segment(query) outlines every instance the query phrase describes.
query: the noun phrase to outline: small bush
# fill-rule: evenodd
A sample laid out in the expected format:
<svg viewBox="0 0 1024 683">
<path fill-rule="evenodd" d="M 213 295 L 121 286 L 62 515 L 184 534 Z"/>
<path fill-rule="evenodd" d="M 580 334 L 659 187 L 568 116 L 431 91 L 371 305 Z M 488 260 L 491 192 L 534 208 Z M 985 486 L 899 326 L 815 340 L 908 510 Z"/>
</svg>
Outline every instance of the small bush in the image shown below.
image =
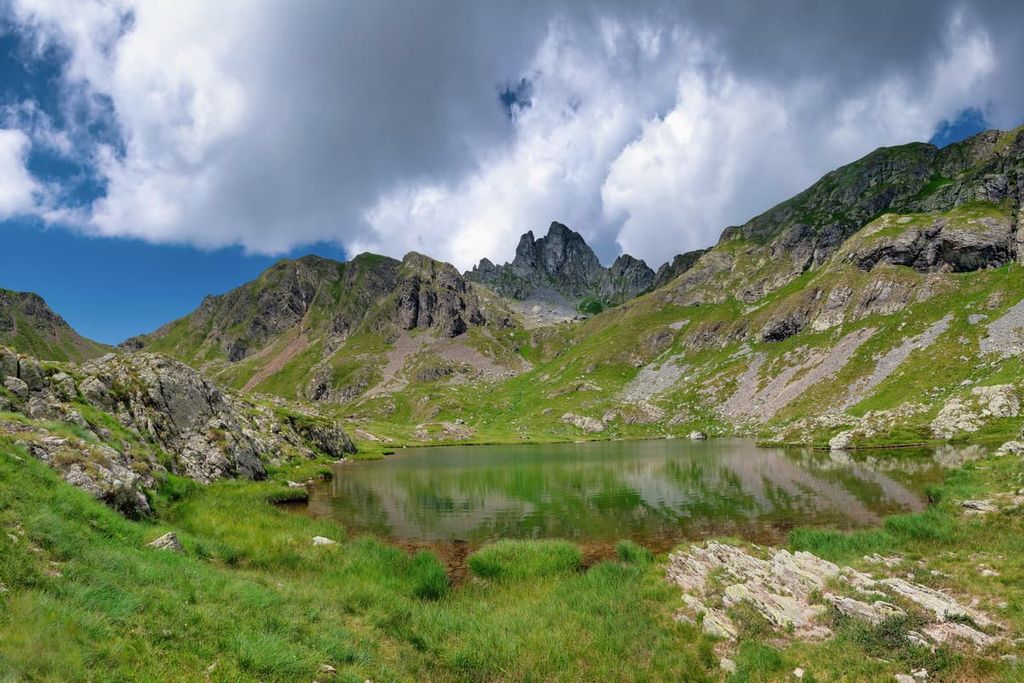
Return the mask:
<svg viewBox="0 0 1024 683">
<path fill-rule="evenodd" d="M 477 551 L 468 557 L 468 565 L 471 571 L 482 578 L 495 579 L 517 579 L 546 576 L 579 570 L 582 560 L 582 555 L 578 547 L 566 541 L 549 540 L 541 541 L 502 540 Z"/>
<path fill-rule="evenodd" d="M 591 315 L 595 315 L 601 313 L 604 309 L 604 305 L 602 301 L 595 297 L 584 297 L 580 302 L 578 306 L 578 310 L 583 313 Z"/>
<path fill-rule="evenodd" d="M 647 564 L 653 561 L 653 553 L 646 548 L 630 540 L 623 540 L 616 544 L 615 548 L 617 556 L 621 562 L 633 564 Z"/>
</svg>

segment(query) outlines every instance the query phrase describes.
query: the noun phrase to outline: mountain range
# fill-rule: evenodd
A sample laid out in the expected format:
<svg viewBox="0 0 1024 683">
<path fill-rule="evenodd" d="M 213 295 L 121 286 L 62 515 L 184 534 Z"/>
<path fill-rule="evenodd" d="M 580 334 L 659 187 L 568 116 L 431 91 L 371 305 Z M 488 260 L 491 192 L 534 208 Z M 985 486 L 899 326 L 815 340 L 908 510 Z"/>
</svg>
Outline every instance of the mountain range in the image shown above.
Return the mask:
<svg viewBox="0 0 1024 683">
<path fill-rule="evenodd" d="M 941 149 L 923 142 L 881 149 L 827 174 L 805 191 L 738 226 L 727 227 L 714 247 L 676 256 L 656 270 L 626 254 L 605 268 L 580 234 L 555 221 L 543 237 L 523 234 L 512 262 L 498 266 L 485 259 L 467 273 L 415 252 L 400 260 L 366 253 L 341 263 L 314 256 L 278 262 L 257 278 L 225 294 L 207 297 L 192 314 L 121 344 L 121 352 L 167 353 L 234 391 L 306 402 L 358 424 L 366 439 L 402 442 L 573 438 L 586 433 L 612 437 L 743 432 L 785 442 L 871 444 L 907 438 L 916 441 L 979 430 L 1005 400 L 1016 407 L 1024 319 L 1020 205 L 1024 196 L 1024 127 L 1010 132 L 989 131 Z M 0 342 L 42 358 L 79 361 L 107 350 L 77 335 L 37 297 L 4 293 L 0 297 Z"/>
</svg>

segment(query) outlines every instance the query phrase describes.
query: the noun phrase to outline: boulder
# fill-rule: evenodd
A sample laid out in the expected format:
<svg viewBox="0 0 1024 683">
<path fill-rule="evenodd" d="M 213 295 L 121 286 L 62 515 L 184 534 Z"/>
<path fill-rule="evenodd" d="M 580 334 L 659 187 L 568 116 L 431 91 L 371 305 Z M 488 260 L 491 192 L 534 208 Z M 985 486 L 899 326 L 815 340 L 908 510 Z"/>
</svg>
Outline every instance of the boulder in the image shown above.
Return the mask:
<svg viewBox="0 0 1024 683">
<path fill-rule="evenodd" d="M 560 420 L 564 423 L 572 425 L 588 433 L 595 433 L 602 432 L 605 428 L 604 423 L 596 418 L 570 413 L 565 413 Z"/>
<path fill-rule="evenodd" d="M 12 351 L 4 347 L 0 347 L 0 380 L 6 377 L 16 377 L 18 369 L 18 359 L 16 354 Z"/>
<path fill-rule="evenodd" d="M 148 544 L 149 547 L 160 550 L 164 550 L 172 552 L 182 552 L 183 547 L 180 541 L 174 532 L 168 532 Z"/>
<path fill-rule="evenodd" d="M 689 436 L 690 440 L 699 441 L 705 440 L 709 437 L 705 432 L 697 430 L 690 432 Z"/>
<path fill-rule="evenodd" d="M 853 441 L 853 431 L 843 431 L 833 437 L 830 440 L 828 444 L 831 451 L 841 451 L 849 448 Z"/>
<path fill-rule="evenodd" d="M 57 397 L 63 401 L 73 401 L 77 396 L 77 389 L 74 379 L 64 372 L 58 372 L 49 378 L 49 383 L 52 390 Z"/>
<path fill-rule="evenodd" d="M 1004 454 L 1021 455 L 1024 451 L 1024 442 L 1013 440 L 1005 443 L 998 449 L 997 454 Z"/>
<path fill-rule="evenodd" d="M 337 542 L 329 538 L 321 536 L 314 536 L 311 543 L 315 546 L 321 546 L 336 545 Z"/>
<path fill-rule="evenodd" d="M 91 377 L 83 382 L 81 386 L 81 391 L 86 401 L 98 407 L 105 408 L 110 405 L 109 388 L 99 379 L 95 377 Z"/>
<path fill-rule="evenodd" d="M 45 376 L 41 365 L 36 359 L 25 357 L 21 357 L 18 361 L 18 377 L 27 384 L 30 391 L 34 392 L 43 389 L 45 381 Z"/>
<path fill-rule="evenodd" d="M 9 376 L 4 379 L 3 384 L 4 388 L 12 394 L 16 398 L 23 401 L 27 399 L 29 394 L 29 387 L 27 383 L 17 377 Z"/>
</svg>

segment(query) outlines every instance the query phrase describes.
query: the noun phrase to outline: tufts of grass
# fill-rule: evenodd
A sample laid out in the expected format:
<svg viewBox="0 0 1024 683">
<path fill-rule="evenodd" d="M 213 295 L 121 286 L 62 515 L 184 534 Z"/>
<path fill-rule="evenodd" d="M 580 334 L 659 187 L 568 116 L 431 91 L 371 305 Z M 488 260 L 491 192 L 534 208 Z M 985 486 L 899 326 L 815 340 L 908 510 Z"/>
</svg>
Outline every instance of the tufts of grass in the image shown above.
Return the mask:
<svg viewBox="0 0 1024 683">
<path fill-rule="evenodd" d="M 412 559 L 410 571 L 413 583 L 413 593 L 416 597 L 431 600 L 436 600 L 445 596 L 449 589 L 449 581 L 444 567 L 434 554 L 420 551 Z"/>
<path fill-rule="evenodd" d="M 481 578 L 499 580 L 509 579 L 514 580 L 549 576 L 576 571 L 580 568 L 582 561 L 582 553 L 577 546 L 568 542 L 555 540 L 535 541 L 510 540 L 506 539 L 484 547 L 470 555 L 468 565 L 471 571 Z"/>
<path fill-rule="evenodd" d="M 615 547 L 616 555 L 620 561 L 630 564 L 648 564 L 654 561 L 653 553 L 648 549 L 630 540 L 624 540 L 617 543 Z"/>
<path fill-rule="evenodd" d="M 278 488 L 270 491 L 267 495 L 268 502 L 275 504 L 284 504 L 308 502 L 310 493 L 304 488 Z"/>
</svg>

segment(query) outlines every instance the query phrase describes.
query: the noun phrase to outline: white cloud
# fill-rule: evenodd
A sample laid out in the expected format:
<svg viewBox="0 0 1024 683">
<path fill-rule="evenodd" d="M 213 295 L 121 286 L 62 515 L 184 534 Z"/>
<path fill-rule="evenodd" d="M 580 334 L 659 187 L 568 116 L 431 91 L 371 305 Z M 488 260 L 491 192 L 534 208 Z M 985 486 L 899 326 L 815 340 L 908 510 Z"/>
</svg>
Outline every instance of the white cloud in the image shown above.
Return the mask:
<svg viewBox="0 0 1024 683">
<path fill-rule="evenodd" d="M 881 3 L 873 11 L 826 3 L 811 12 L 801 3 L 779 3 L 768 21 L 756 12 L 722 14 L 714 5 L 527 3 L 501 7 L 491 3 L 265 3 L 187 0 L 14 0 L 14 17 L 44 45 L 59 43 L 71 54 L 61 86 L 66 108 L 88 114 L 74 130 L 56 131 L 37 115 L 32 141 L 83 157 L 106 187 L 106 195 L 86 208 L 65 207 L 48 190 L 37 211 L 46 219 L 97 234 L 212 247 L 239 244 L 254 252 L 275 253 L 318 240 L 336 241 L 350 251 L 373 250 L 398 256 L 413 248 L 468 267 L 484 255 L 498 261 L 511 257 L 518 235 L 557 219 L 586 234 L 607 260 L 622 248 L 657 266 L 675 253 L 713 242 L 724 225 L 743 221 L 813 182 L 822 173 L 882 145 L 928 138 L 938 122 L 969 106 L 998 105 L 1016 92 L 1005 84 L 1019 66 L 1015 36 L 979 22 L 992 12 L 968 13 L 952 3 Z M 532 101 L 507 119 L 497 101 L 497 87 L 523 77 L 532 84 Z M 98 120 L 117 130 L 120 140 L 88 134 Z"/>
<path fill-rule="evenodd" d="M 25 162 L 30 142 L 28 136 L 20 130 L 0 129 L 0 176 L 3 180 L 0 184 L 0 220 L 5 220 L 14 216 L 35 210 L 35 196 L 42 189 L 25 167 Z"/>
</svg>

